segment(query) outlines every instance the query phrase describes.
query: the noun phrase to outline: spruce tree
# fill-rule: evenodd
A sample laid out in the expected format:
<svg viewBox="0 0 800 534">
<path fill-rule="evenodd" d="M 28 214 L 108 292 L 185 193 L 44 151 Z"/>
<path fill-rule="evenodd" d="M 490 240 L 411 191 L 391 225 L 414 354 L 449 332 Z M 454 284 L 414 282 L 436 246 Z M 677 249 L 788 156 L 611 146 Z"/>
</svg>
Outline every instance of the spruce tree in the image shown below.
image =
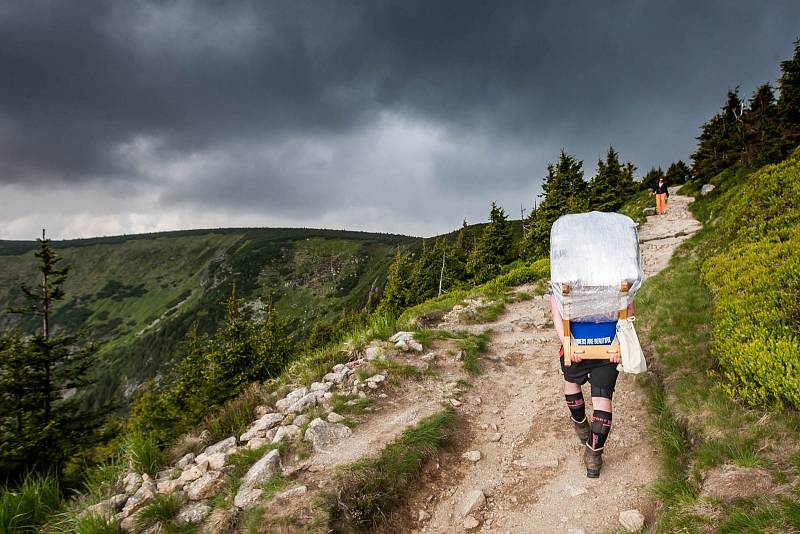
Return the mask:
<svg viewBox="0 0 800 534">
<path fill-rule="evenodd" d="M 686 177 L 691 177 L 691 172 L 689 168 L 682 160 L 679 160 L 670 164 L 667 171 L 664 175 L 666 184 L 671 185 L 680 185 L 684 183 Z M 653 185 L 653 189 L 657 185 L 657 181 Z"/>
<path fill-rule="evenodd" d="M 475 283 L 484 283 L 498 274 L 503 266 L 512 260 L 513 254 L 512 228 L 503 209 L 493 202 L 491 206 L 489 223 L 485 226 L 482 233 L 470 255 L 466 267 L 467 273 L 473 277 Z"/>
<path fill-rule="evenodd" d="M 629 162 L 624 165 L 620 162 L 619 154 L 610 146 L 605 161 L 598 160 L 598 169 L 596 175 L 589 184 L 589 200 L 591 208 L 600 211 L 616 211 L 622 206 L 629 195 L 635 191 L 638 187 L 634 180 L 635 167 Z"/>
<path fill-rule="evenodd" d="M 742 119 L 742 105 L 737 89 L 728 92 L 725 104 L 720 112 L 702 125 L 701 134 L 698 138 L 698 147 L 692 155 L 693 165 L 693 174 L 706 181 L 721 171 L 740 162 L 743 154 L 746 150 L 744 139 L 744 127 Z"/>
<path fill-rule="evenodd" d="M 64 287 L 70 268 L 60 265 L 61 259 L 50 246 L 50 239 L 38 239 L 39 249 L 34 255 L 37 259 L 40 278 L 36 286 L 21 286 L 22 292 L 28 302 L 27 305 L 8 308 L 7 312 L 36 317 L 41 321 L 40 326 L 32 335 L 23 338 L 17 333 L 6 334 L 2 347 L 3 356 L 0 365 L 0 432 L 4 445 L 0 450 L 1 479 L 16 480 L 28 472 L 49 472 L 60 473 L 69 459 L 98 441 L 97 429 L 102 425 L 110 407 L 106 406 L 94 409 L 84 408 L 79 393 L 91 383 L 87 374 L 97 349 L 92 343 L 83 341 L 80 333 L 70 333 L 58 328 L 52 321 L 55 305 L 65 297 Z"/>
<path fill-rule="evenodd" d="M 395 254 L 394 260 L 389 269 L 386 283 L 381 300 L 376 310 L 376 314 L 397 317 L 400 313 L 407 305 L 409 299 L 409 295 L 411 280 L 411 273 L 413 265 L 410 259 L 398 249 Z"/>
<path fill-rule="evenodd" d="M 660 168 L 651 168 L 643 178 L 641 184 L 641 190 L 653 190 L 657 186 L 659 178 L 664 176 L 664 171 Z"/>
<path fill-rule="evenodd" d="M 744 127 L 746 149 L 741 162 L 753 167 L 759 167 L 765 164 L 777 162 L 781 159 L 781 145 L 778 120 L 778 114 L 772 87 L 767 83 L 759 87 L 752 96 L 747 110 L 742 118 Z"/>
</svg>

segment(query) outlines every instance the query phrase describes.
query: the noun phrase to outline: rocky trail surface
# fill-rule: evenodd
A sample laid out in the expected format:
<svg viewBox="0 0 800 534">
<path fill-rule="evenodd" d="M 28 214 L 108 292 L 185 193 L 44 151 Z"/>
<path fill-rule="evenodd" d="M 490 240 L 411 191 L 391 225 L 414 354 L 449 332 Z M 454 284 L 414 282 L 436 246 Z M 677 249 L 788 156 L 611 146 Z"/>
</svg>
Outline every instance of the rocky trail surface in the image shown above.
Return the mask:
<svg viewBox="0 0 800 534">
<path fill-rule="evenodd" d="M 347 362 L 333 366 L 318 383 L 271 392 L 257 408 L 245 432 L 211 444 L 203 434 L 185 436 L 184 449 L 167 468 L 151 477 L 128 468 L 102 501 L 86 507 L 85 512 L 106 517 L 126 531 L 154 534 L 163 530 L 162 524 L 144 521 L 143 509 L 162 495 L 177 499 L 181 507 L 172 523 L 197 525 L 200 534 L 240 531 L 245 515 L 259 532 L 325 531 L 321 499 L 335 489 L 334 477 L 338 469 L 378 453 L 406 429 L 449 405 L 457 412 L 453 443 L 425 468 L 415 492 L 384 531 L 424 533 L 497 532 L 604 532 L 624 527 L 635 531 L 654 511 L 649 488 L 659 475 L 656 451 L 649 438 L 646 394 L 631 375 L 620 375 L 614 399 L 614 426 L 607 443 L 601 478 L 588 480 L 581 460 L 582 446 L 573 433 L 562 393 L 562 379 L 557 361 L 558 342 L 549 317 L 549 302 L 540 285 L 515 288 L 528 298 L 507 303 L 504 312 L 493 322 L 471 325 L 479 308 L 497 304 L 470 298 L 436 321 L 438 330 L 490 332 L 489 348 L 480 360 L 481 373 L 476 377 L 465 372 L 459 339 L 434 339 L 424 349 L 411 332 L 398 332 L 388 340 L 372 340 L 368 346 L 345 351 Z M 676 247 L 701 227 L 688 213 L 689 198 L 672 194 L 668 215 L 649 218 L 639 231 L 646 274 L 651 275 L 664 268 Z"/>
<path fill-rule="evenodd" d="M 647 397 L 632 375 L 620 374 L 614 398 L 614 424 L 605 449 L 603 470 L 600 479 L 587 479 L 582 462 L 582 448 L 570 425 L 562 391 L 563 382 L 557 359 L 559 343 L 549 320 L 546 327 L 535 328 L 549 318 L 549 302 L 543 294 L 532 299 L 509 304 L 497 322 L 480 326 L 493 332 L 486 358 L 491 362 L 465 395 L 462 412 L 467 422 L 460 427 L 456 447 L 440 460 L 439 468 L 429 470 L 409 506 L 410 533 L 488 532 L 509 533 L 551 532 L 556 533 L 604 532 L 627 526 L 634 530 L 643 517 L 649 519 L 654 512 L 654 504 L 648 489 L 660 474 L 655 444 L 649 439 Z M 646 275 L 651 276 L 666 267 L 675 248 L 700 228 L 687 209 L 692 199 L 672 193 L 667 215 L 649 217 L 640 230 L 641 248 Z M 590 406 L 588 385 L 583 392 Z"/>
</svg>

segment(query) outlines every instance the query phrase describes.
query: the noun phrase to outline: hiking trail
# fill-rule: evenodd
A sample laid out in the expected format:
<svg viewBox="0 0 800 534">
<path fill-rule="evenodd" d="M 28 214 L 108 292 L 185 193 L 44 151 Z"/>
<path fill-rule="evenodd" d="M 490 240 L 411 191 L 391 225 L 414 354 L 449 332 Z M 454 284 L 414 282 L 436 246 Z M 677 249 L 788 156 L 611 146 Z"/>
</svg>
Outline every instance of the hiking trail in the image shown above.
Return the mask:
<svg viewBox="0 0 800 534">
<path fill-rule="evenodd" d="M 609 531 L 620 527 L 619 513 L 636 508 L 650 521 L 654 513 L 654 501 L 647 488 L 660 476 L 656 445 L 650 438 L 647 396 L 631 374 L 620 374 L 614 398 L 614 424 L 606 445 L 603 470 L 599 479 L 587 479 L 582 461 L 582 448 L 569 422 L 557 357 L 559 344 L 549 316 L 549 301 L 546 295 L 536 294 L 532 299 L 508 304 L 505 313 L 495 322 L 474 326 L 469 329 L 493 331 L 481 375 L 474 379 L 459 409 L 463 420 L 456 433 L 454 447 L 441 456 L 439 464 L 426 471 L 417 493 L 409 501 L 406 512 L 405 532 L 425 533 L 496 532 L 500 533 L 559 532 L 573 533 Z M 701 228 L 687 209 L 693 198 L 676 195 L 672 189 L 666 216 L 650 216 L 639 232 L 645 275 L 650 276 L 665 268 L 676 247 Z M 475 462 L 462 458 L 464 451 L 481 451 L 480 461 Z M 481 490 L 486 501 L 469 514 L 464 513 L 471 505 L 484 502 L 476 491 Z M 583 387 L 588 407 L 591 403 L 587 385 Z"/>
</svg>

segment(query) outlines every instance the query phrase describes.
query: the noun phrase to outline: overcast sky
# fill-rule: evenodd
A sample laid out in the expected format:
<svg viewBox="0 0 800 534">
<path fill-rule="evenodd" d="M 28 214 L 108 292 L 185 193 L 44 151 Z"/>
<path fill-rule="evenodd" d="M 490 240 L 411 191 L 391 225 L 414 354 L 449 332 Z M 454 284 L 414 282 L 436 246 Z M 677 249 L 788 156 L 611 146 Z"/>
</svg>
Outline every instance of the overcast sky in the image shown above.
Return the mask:
<svg viewBox="0 0 800 534">
<path fill-rule="evenodd" d="M 793 41 L 800 36 L 799 1 L 545 1 L 539 2 L 395 1 L 157 1 L 5 0 L 0 3 L 0 239 L 33 239 L 45 226 L 53 237 L 78 237 L 219 226 L 305 226 L 381 231 L 428 236 L 485 219 L 492 200 L 518 218 L 520 204 L 531 207 L 547 166 L 563 148 L 583 160 L 588 179 L 610 144 L 639 167 L 639 173 L 690 155 L 699 124 L 718 110 L 728 89 L 740 85 L 745 98 L 762 82 L 777 80 L 780 61 L 791 56 Z"/>
</svg>

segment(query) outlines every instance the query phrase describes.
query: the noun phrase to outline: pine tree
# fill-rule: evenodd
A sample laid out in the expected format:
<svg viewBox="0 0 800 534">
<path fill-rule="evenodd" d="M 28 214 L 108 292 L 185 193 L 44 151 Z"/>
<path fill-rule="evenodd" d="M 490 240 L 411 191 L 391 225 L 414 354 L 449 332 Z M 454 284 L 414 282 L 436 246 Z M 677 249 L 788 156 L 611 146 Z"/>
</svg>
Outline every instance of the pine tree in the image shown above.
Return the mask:
<svg viewBox="0 0 800 534">
<path fill-rule="evenodd" d="M 524 257 L 535 258 L 543 257 L 549 254 L 550 229 L 554 221 L 562 215 L 570 213 L 579 213 L 589 210 L 589 203 L 587 195 L 587 185 L 583 177 L 582 163 L 562 150 L 559 160 L 555 165 L 549 163 L 547 168 L 548 172 L 542 183 L 542 201 L 531 214 L 529 229 L 523 240 L 522 250 Z"/>
<path fill-rule="evenodd" d="M 491 206 L 489 223 L 485 226 L 482 233 L 470 255 L 466 267 L 467 273 L 471 275 L 476 283 L 484 283 L 498 274 L 503 266 L 512 260 L 513 251 L 512 229 L 503 209 L 493 202 Z"/>
<path fill-rule="evenodd" d="M 36 317 L 41 320 L 41 328 L 25 339 L 14 333 L 6 335 L 3 344 L 3 357 L 0 364 L 0 435 L 8 439 L 0 450 L 0 463 L 3 467 L 0 479 L 15 480 L 29 471 L 60 473 L 69 459 L 82 449 L 92 445 L 100 438 L 96 431 L 103 423 L 111 406 L 89 409 L 83 407 L 78 393 L 90 384 L 88 370 L 96 350 L 93 344 L 82 341 L 80 334 L 71 334 L 53 327 L 52 318 L 55 305 L 65 297 L 64 287 L 70 268 L 59 266 L 61 259 L 50 246 L 50 240 L 43 237 L 39 241 L 39 249 L 34 255 L 38 260 L 39 282 L 36 287 L 22 286 L 22 292 L 28 301 L 28 305 L 8 308 L 8 312 Z"/>
<path fill-rule="evenodd" d="M 800 38 L 794 44 L 794 53 L 793 58 L 780 63 L 781 77 L 779 81 L 779 90 L 780 94 L 777 104 L 778 126 L 781 139 L 780 153 L 783 158 L 787 155 L 800 143 Z"/>
</svg>

